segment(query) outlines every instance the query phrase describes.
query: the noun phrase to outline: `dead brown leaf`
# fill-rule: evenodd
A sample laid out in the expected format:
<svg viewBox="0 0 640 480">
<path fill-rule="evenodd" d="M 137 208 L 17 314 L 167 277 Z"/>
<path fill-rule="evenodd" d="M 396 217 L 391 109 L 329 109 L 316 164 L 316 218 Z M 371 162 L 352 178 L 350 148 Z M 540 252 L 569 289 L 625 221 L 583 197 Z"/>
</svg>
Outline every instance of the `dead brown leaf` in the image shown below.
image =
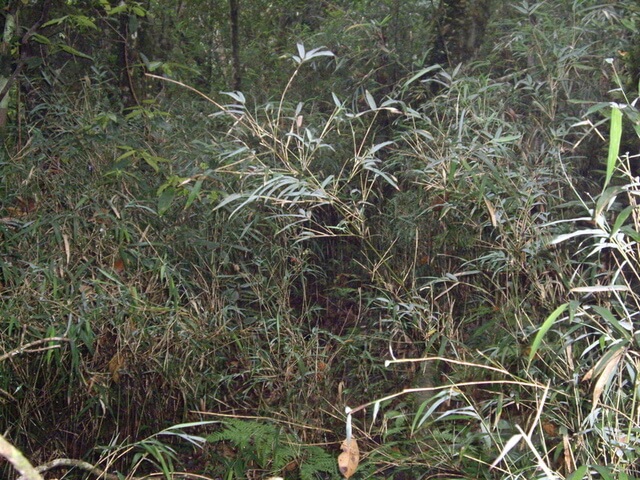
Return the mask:
<svg viewBox="0 0 640 480">
<path fill-rule="evenodd" d="M 338 458 L 338 463 L 339 469 L 344 478 L 347 479 L 351 477 L 356 471 L 359 463 L 359 449 L 355 439 L 351 438 L 351 439 L 343 441 L 341 448 L 342 452 Z"/>
<path fill-rule="evenodd" d="M 623 348 L 621 348 L 610 357 L 604 366 L 601 373 L 594 386 L 593 393 L 593 398 L 592 409 L 595 409 L 604 390 L 616 371 L 619 363 L 625 352 Z"/>
<path fill-rule="evenodd" d="M 120 275 L 124 273 L 126 269 L 126 266 L 124 260 L 120 257 L 116 257 L 113 263 L 113 269 L 116 273 Z"/>
<path fill-rule="evenodd" d="M 114 383 L 118 383 L 120 378 L 120 372 L 124 369 L 125 365 L 125 361 L 124 357 L 121 353 L 117 352 L 111 359 L 108 364 L 108 369 L 111 375 L 111 378 Z"/>
</svg>

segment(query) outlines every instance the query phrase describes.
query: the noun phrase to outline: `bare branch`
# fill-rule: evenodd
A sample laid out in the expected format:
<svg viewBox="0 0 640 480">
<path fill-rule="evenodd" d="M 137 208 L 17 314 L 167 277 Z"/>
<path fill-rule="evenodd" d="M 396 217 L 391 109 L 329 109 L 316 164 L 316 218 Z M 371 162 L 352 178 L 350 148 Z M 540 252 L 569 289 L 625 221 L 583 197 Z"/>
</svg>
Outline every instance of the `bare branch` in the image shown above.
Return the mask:
<svg viewBox="0 0 640 480">
<path fill-rule="evenodd" d="M 51 345 L 44 347 L 34 349 L 35 346 L 48 343 L 57 341 L 60 342 L 69 342 L 70 340 L 64 337 L 51 337 L 43 339 L 37 340 L 21 346 L 0 356 L 0 362 L 17 355 L 24 353 L 32 353 L 45 351 L 56 348 L 60 348 L 60 345 Z"/>
</svg>

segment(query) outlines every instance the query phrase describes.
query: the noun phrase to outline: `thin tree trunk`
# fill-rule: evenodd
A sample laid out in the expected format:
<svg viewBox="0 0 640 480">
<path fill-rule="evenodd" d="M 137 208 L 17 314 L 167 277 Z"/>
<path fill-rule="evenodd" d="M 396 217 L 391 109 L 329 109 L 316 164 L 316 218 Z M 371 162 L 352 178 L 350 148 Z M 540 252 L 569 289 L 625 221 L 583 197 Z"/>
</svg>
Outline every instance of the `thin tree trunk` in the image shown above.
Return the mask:
<svg viewBox="0 0 640 480">
<path fill-rule="evenodd" d="M 241 90 L 242 77 L 241 74 L 240 49 L 239 42 L 239 0 L 229 0 L 230 14 L 231 42 L 233 73 L 233 90 Z"/>
<path fill-rule="evenodd" d="M 119 30 L 118 59 L 118 66 L 120 71 L 119 86 L 122 103 L 126 109 L 136 105 L 134 88 L 131 76 L 131 71 L 129 57 L 129 45 L 128 16 L 126 13 L 121 13 L 119 17 Z"/>
<path fill-rule="evenodd" d="M 5 18 L 4 32 L 0 44 L 0 135 L 3 135 L 7 120 L 9 97 L 8 93 L 13 81 L 10 82 L 11 64 L 12 58 L 10 52 L 10 48 L 9 43 L 15 31 L 15 23 L 14 16 L 8 12 Z"/>
</svg>

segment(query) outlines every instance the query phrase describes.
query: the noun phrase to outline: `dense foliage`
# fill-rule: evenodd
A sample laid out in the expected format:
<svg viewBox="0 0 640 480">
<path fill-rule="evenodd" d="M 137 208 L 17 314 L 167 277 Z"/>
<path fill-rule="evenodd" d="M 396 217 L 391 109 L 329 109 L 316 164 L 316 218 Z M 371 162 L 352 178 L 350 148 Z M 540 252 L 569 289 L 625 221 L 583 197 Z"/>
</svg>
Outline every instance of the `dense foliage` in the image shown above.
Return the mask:
<svg viewBox="0 0 640 480">
<path fill-rule="evenodd" d="M 348 429 L 357 438 L 362 458 L 354 478 L 638 478 L 640 295 L 639 127 L 638 99 L 640 9 L 635 1 L 566 0 L 512 3 L 499 0 L 383 1 L 212 1 L 10 0 L 2 11 L 4 34 L 0 48 L 0 125 L 3 139 L 0 193 L 0 444 L 1 478 L 37 478 L 15 447 L 47 478 L 138 478 L 159 473 L 167 478 L 341 478 L 335 461 Z"/>
</svg>

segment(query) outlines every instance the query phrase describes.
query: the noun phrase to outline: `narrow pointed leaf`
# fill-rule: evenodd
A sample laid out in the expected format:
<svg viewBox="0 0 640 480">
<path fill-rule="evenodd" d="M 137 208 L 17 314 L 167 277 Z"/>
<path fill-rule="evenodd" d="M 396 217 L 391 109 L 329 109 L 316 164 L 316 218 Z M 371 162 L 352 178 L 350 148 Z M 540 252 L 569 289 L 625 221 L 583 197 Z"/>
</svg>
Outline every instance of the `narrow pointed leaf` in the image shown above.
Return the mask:
<svg viewBox="0 0 640 480">
<path fill-rule="evenodd" d="M 566 310 L 569 304 L 565 303 L 554 310 L 545 321 L 538 332 L 531 346 L 528 360 L 529 364 L 535 356 L 538 350 L 545 335 L 564 311 Z"/>
<path fill-rule="evenodd" d="M 619 153 L 622 130 L 622 112 L 618 106 L 613 106 L 611 113 L 610 134 L 608 155 L 606 173 L 605 186 L 608 185 L 612 177 Z"/>
<path fill-rule="evenodd" d="M 367 91 L 369 90 L 365 91 L 365 98 L 371 110 L 376 110 L 377 108 L 377 106 L 375 100 L 369 91 Z"/>
</svg>

